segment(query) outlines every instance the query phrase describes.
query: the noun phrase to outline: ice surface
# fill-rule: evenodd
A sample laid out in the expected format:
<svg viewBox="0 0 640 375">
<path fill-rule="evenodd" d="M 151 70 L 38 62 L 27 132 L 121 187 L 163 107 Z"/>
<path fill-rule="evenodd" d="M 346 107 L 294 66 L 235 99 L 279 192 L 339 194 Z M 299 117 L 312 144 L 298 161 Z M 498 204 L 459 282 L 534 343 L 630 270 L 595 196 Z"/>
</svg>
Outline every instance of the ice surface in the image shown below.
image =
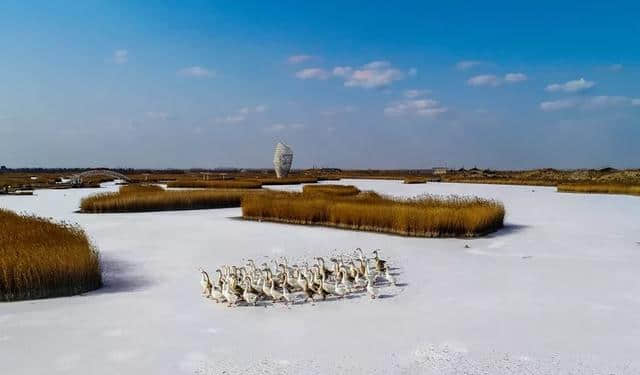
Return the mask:
<svg viewBox="0 0 640 375">
<path fill-rule="evenodd" d="M 405 185 L 398 181 L 345 180 L 339 182 L 398 196 L 412 196 L 424 193 L 474 195 L 502 200 L 507 210 L 506 228 L 482 239 L 421 239 L 335 229 L 239 221 L 240 209 L 93 215 L 76 213 L 80 198 L 97 190 L 38 190 L 33 198 L 0 196 L 0 207 L 80 223 L 100 249 L 105 270 L 105 288 L 81 296 L 0 304 L 0 374 L 222 374 L 331 374 L 335 373 L 364 374 L 640 374 L 640 198 L 627 196 L 567 194 L 543 187 L 433 183 Z M 382 248 L 381 254 L 400 273 L 396 280 L 403 285 L 389 292 L 393 297 L 376 300 L 358 298 L 291 306 L 226 308 L 200 296 L 198 266 L 212 269 L 222 263 L 241 263 L 243 259 L 284 256 L 299 259 L 355 248 Z M 281 189 L 297 189 L 301 187 L 277 186 Z"/>
</svg>

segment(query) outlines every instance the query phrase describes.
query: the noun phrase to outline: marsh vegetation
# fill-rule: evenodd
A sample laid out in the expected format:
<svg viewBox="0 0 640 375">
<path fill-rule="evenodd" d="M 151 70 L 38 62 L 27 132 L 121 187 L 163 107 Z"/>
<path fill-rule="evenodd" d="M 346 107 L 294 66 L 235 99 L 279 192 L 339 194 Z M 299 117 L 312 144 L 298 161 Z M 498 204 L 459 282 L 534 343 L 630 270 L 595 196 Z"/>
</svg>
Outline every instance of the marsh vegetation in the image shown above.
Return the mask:
<svg viewBox="0 0 640 375">
<path fill-rule="evenodd" d="M 262 183 L 257 180 L 217 180 L 213 181 L 201 180 L 178 180 L 174 181 L 167 182 L 167 187 L 172 188 L 203 188 L 226 189 L 258 189 L 262 187 Z"/>
<path fill-rule="evenodd" d="M 322 193 L 265 191 L 245 196 L 242 202 L 242 214 L 245 219 L 262 220 L 298 224 L 317 225 L 396 234 L 408 236 L 435 237 L 479 236 L 497 230 L 503 226 L 505 211 L 504 206 L 497 201 L 478 198 L 423 196 L 407 199 L 386 197 L 373 192 L 362 192 L 355 195 L 328 194 Z"/>
<path fill-rule="evenodd" d="M 304 185 L 302 190 L 304 194 L 308 195 L 319 194 L 327 194 L 345 196 L 355 195 L 361 192 L 360 190 L 354 186 L 350 185 L 341 185 L 323 184 L 318 185 Z"/>
<path fill-rule="evenodd" d="M 405 177 L 403 181 L 404 184 L 422 184 L 427 183 L 427 179 L 426 177 L 412 176 L 408 176 L 410 177 Z"/>
<path fill-rule="evenodd" d="M 40 217 L 19 215 L 11 211 L 0 209 L 0 301 L 8 301 L 73 295 L 99 288 L 102 284 L 99 254 L 80 227 L 64 223 L 57 223 Z"/>
<path fill-rule="evenodd" d="M 205 209 L 239 207 L 243 195 L 248 191 L 241 189 L 229 189 L 183 190 L 177 191 L 165 190 L 161 187 L 153 185 L 124 185 L 118 192 L 100 193 L 83 198 L 80 204 L 80 211 L 87 213 L 134 212 Z"/>
<path fill-rule="evenodd" d="M 586 193 L 613 194 L 640 195 L 640 185 L 612 184 L 596 184 L 582 183 L 580 184 L 562 184 L 558 185 L 557 190 L 559 192 Z"/>
</svg>

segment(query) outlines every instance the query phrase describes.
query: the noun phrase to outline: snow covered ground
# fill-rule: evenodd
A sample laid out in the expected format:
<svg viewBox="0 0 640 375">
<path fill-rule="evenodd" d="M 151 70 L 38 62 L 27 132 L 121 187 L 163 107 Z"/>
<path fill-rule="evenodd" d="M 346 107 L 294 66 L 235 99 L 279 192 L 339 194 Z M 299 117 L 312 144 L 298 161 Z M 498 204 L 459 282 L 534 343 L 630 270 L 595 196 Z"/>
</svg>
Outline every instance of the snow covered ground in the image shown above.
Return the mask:
<svg viewBox="0 0 640 375">
<path fill-rule="evenodd" d="M 101 251 L 105 272 L 105 288 L 81 296 L 0 304 L 0 374 L 335 374 L 635 374 L 640 373 L 640 202 L 639 197 L 556 193 L 554 188 L 437 183 L 405 185 L 398 181 L 351 180 L 341 182 L 402 197 L 420 194 L 470 194 L 502 200 L 507 208 L 506 228 L 482 239 L 421 239 L 326 228 L 240 221 L 240 209 L 96 215 L 74 213 L 81 197 L 97 190 L 39 190 L 34 197 L 0 197 L 0 207 L 81 223 Z M 390 298 L 375 300 L 357 298 L 292 306 L 226 308 L 200 296 L 198 266 L 212 269 L 222 263 L 241 263 L 243 259 L 282 256 L 299 259 L 357 248 L 382 248 L 381 255 L 399 270 L 399 287 L 383 290 Z"/>
</svg>

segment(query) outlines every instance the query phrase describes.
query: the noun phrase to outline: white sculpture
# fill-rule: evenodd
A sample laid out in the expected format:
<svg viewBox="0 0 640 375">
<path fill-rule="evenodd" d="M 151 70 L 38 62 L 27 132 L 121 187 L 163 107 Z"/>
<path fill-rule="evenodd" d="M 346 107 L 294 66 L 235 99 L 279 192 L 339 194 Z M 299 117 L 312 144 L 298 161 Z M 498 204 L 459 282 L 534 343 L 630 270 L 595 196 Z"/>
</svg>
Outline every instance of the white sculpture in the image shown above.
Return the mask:
<svg viewBox="0 0 640 375">
<path fill-rule="evenodd" d="M 291 148 L 287 145 L 282 142 L 278 142 L 275 148 L 274 158 L 273 162 L 275 171 L 278 179 L 279 178 L 287 177 L 291 168 L 293 157 L 293 152 Z"/>
</svg>

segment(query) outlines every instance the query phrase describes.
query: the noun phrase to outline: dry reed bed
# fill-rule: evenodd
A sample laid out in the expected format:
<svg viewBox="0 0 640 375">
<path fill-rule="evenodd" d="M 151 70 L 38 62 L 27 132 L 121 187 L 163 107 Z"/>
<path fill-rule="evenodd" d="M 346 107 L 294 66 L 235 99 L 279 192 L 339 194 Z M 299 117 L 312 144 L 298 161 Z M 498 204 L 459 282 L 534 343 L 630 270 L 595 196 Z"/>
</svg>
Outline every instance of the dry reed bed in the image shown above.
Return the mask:
<svg viewBox="0 0 640 375">
<path fill-rule="evenodd" d="M 220 180 L 211 181 L 201 180 L 175 180 L 167 183 L 167 187 L 174 188 L 205 188 L 228 189 L 260 189 L 262 185 L 261 181 L 243 180 L 230 180 L 226 181 Z"/>
<path fill-rule="evenodd" d="M 313 177 L 302 177 L 294 176 L 292 177 L 288 177 L 277 179 L 279 178 L 262 178 L 258 180 L 263 184 L 261 185 L 279 185 L 292 184 L 313 183 L 317 183 L 319 178 Z"/>
<path fill-rule="evenodd" d="M 127 185 L 120 188 L 118 192 L 96 194 L 82 199 L 79 211 L 88 213 L 143 212 L 154 211 L 185 210 L 239 207 L 243 196 L 248 190 L 234 190 L 230 189 L 212 190 L 167 191 L 158 186 L 142 185 Z"/>
<path fill-rule="evenodd" d="M 483 235 L 497 230 L 503 226 L 505 210 L 501 202 L 479 198 L 422 196 L 410 199 L 404 199 L 385 197 L 372 192 L 364 192 L 354 196 L 345 196 L 325 194 L 309 194 L 290 192 L 276 192 L 272 191 L 246 195 L 242 202 L 243 218 L 253 220 L 262 220 L 297 224 L 318 225 L 368 231 L 390 233 L 408 236 L 431 237 L 471 237 Z"/>
<path fill-rule="evenodd" d="M 588 193 L 613 194 L 636 195 L 640 195 L 640 185 L 607 184 L 594 184 L 585 183 L 581 184 L 562 184 L 558 185 L 557 190 L 559 192 Z"/>
<path fill-rule="evenodd" d="M 99 255 L 81 228 L 65 223 L 55 223 L 43 218 L 32 216 L 22 216 L 10 211 L 0 209 L 0 301 L 8 301 L 73 295 L 96 289 L 102 285 Z"/>
<path fill-rule="evenodd" d="M 404 184 L 422 184 L 427 183 L 427 178 L 425 177 L 405 177 L 403 181 Z"/>
<path fill-rule="evenodd" d="M 549 187 L 557 185 L 557 181 L 544 180 L 508 179 L 490 179 L 476 178 L 462 179 L 447 177 L 446 176 L 442 178 L 442 182 L 453 183 L 483 184 L 494 185 L 504 185 L 527 186 L 547 186 Z"/>
<path fill-rule="evenodd" d="M 329 194 L 345 196 L 360 194 L 360 190 L 354 186 L 350 185 L 341 185 L 323 184 L 318 185 L 305 185 L 302 190 L 304 194 Z"/>
</svg>

